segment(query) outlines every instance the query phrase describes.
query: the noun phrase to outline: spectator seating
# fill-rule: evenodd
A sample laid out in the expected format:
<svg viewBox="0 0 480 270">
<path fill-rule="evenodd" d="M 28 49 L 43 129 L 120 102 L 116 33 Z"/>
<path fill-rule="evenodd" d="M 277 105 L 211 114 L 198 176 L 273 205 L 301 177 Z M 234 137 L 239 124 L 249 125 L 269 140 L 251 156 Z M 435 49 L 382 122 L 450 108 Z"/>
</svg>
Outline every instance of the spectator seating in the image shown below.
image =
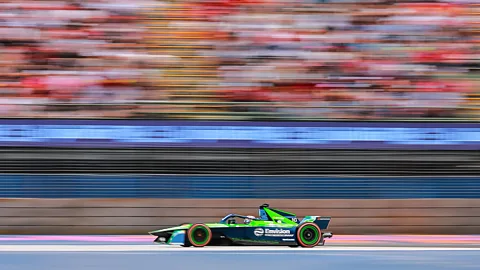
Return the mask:
<svg viewBox="0 0 480 270">
<path fill-rule="evenodd" d="M 476 120 L 480 110 L 479 50 L 478 27 L 480 6 L 472 0 L 415 1 L 363 0 L 187 0 L 165 1 L 146 0 L 130 1 L 125 0 L 43 1 L 10 0 L 0 2 L 0 67 L 3 71 L 0 77 L 0 115 L 4 117 L 95 117 L 141 117 L 219 119 L 411 119 L 441 119 Z M 126 103 L 144 101 L 142 105 Z"/>
</svg>

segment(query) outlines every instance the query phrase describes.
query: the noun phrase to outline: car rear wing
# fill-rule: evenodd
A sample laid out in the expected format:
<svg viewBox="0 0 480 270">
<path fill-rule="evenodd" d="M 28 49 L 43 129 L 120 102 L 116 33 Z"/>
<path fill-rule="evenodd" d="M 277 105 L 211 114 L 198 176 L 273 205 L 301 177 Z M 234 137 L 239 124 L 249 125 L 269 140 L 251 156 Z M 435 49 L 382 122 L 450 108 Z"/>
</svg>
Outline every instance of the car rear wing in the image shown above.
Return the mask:
<svg viewBox="0 0 480 270">
<path fill-rule="evenodd" d="M 321 230 L 326 230 L 328 227 L 331 220 L 331 217 L 324 217 L 320 216 L 319 218 L 318 216 L 314 222 L 315 223 L 318 225 Z"/>
<path fill-rule="evenodd" d="M 331 218 L 330 216 L 306 216 L 300 223 L 308 222 L 312 222 L 319 226 L 320 229 L 322 230 L 326 230 L 330 224 Z"/>
</svg>

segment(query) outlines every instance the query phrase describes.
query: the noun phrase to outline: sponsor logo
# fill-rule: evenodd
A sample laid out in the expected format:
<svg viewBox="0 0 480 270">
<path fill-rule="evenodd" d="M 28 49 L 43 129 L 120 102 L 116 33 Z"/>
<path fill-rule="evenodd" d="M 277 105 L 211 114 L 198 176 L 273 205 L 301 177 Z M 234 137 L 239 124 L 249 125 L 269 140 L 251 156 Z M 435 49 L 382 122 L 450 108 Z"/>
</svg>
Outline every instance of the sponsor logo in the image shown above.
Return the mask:
<svg viewBox="0 0 480 270">
<path fill-rule="evenodd" d="M 264 230 L 261 228 L 256 228 L 254 231 L 254 235 L 258 237 L 263 236 L 264 234 Z"/>
<path fill-rule="evenodd" d="M 260 228 L 256 228 L 254 231 L 254 235 L 258 237 L 264 236 L 275 237 L 291 237 L 295 236 L 291 233 L 291 231 L 287 229 L 283 229 L 279 228 L 271 229 L 265 228 L 267 229 Z"/>
<path fill-rule="evenodd" d="M 287 230 L 279 228 L 273 229 L 267 229 L 269 228 L 265 229 L 265 236 L 282 237 L 292 237 L 293 235 L 290 230 Z"/>
</svg>

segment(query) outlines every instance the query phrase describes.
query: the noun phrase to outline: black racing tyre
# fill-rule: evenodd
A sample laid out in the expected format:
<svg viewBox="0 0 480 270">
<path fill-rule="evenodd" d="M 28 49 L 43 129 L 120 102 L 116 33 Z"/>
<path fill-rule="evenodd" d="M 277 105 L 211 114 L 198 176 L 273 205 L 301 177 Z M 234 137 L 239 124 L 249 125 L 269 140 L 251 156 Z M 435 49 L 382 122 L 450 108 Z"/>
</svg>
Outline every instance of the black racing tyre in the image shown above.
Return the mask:
<svg viewBox="0 0 480 270">
<path fill-rule="evenodd" d="M 186 235 L 186 242 L 188 241 L 190 245 L 194 246 L 195 247 L 202 247 L 207 246 L 210 242 L 212 238 L 212 233 L 210 229 L 210 228 L 203 224 L 194 224 L 187 230 Z"/>
<path fill-rule="evenodd" d="M 314 223 L 310 222 L 306 222 L 297 227 L 296 234 L 296 239 L 298 244 L 303 247 L 308 248 L 312 248 L 316 246 L 320 243 L 321 239 L 321 229 Z"/>
</svg>

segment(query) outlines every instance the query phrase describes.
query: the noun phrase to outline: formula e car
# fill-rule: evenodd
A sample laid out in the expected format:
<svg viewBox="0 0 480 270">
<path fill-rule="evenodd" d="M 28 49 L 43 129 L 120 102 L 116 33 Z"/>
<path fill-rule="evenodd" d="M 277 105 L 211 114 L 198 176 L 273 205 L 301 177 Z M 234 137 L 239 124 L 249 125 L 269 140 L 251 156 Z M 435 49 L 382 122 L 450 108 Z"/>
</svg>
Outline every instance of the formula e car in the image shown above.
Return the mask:
<svg viewBox="0 0 480 270">
<path fill-rule="evenodd" d="M 185 247 L 223 246 L 228 245 L 279 245 L 283 246 L 311 248 L 317 246 L 324 246 L 326 238 L 331 238 L 334 234 L 325 231 L 328 227 L 332 217 L 312 216 L 306 216 L 300 221 L 295 214 L 276 209 L 270 208 L 268 204 L 264 204 L 259 207 L 259 217 L 231 214 L 226 215 L 220 222 L 212 223 L 188 223 L 173 227 L 152 231 L 148 233 L 156 237 L 154 242 L 159 244 L 178 245 Z"/>
</svg>

